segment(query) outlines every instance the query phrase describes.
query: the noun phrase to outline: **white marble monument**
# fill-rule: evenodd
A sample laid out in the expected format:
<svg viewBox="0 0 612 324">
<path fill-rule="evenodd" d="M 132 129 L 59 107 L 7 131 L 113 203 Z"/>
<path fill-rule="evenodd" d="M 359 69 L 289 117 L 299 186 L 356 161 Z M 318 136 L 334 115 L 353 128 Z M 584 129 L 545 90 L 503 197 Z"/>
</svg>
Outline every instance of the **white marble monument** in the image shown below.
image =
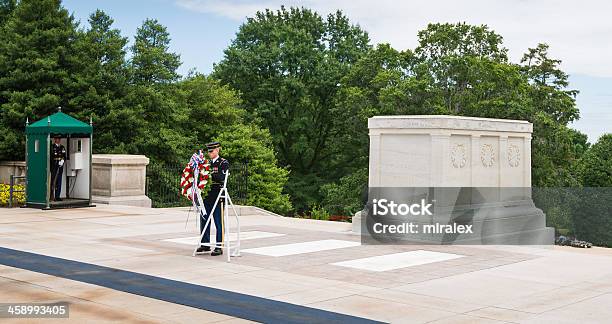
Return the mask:
<svg viewBox="0 0 612 324">
<path fill-rule="evenodd" d="M 531 135 L 533 128 L 532 124 L 526 121 L 450 116 L 376 116 L 368 120 L 370 143 L 369 170 L 369 187 L 440 188 L 499 188 L 499 190 L 484 190 L 487 194 L 496 195 L 492 200 L 498 203 L 495 217 L 505 218 L 505 222 L 529 216 L 528 224 L 536 230 L 545 232 L 546 240 L 553 237 L 552 229 L 545 228 L 545 215 L 535 207 L 530 199 L 519 202 L 520 208 L 508 208 L 508 198 L 503 196 L 514 190 L 508 188 L 525 189 L 530 198 L 531 176 Z M 361 232 L 361 211 L 353 219 L 353 231 Z M 492 217 L 489 210 L 487 217 Z"/>
<path fill-rule="evenodd" d="M 369 187 L 531 187 L 531 142 L 532 124 L 525 121 L 449 116 L 377 116 L 368 120 L 370 139 Z"/>
</svg>

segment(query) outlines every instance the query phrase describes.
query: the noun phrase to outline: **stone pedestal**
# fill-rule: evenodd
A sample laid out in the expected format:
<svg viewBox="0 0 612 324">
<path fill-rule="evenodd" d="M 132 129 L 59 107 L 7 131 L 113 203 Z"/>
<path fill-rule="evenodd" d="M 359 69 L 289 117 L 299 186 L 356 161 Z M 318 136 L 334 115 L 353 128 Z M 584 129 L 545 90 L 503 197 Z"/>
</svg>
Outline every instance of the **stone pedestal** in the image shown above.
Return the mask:
<svg viewBox="0 0 612 324">
<path fill-rule="evenodd" d="M 486 197 L 486 204 L 474 204 L 474 197 L 467 198 L 475 220 L 479 217 L 478 212 L 488 209 L 486 227 L 491 227 L 491 215 L 500 220 L 493 225 L 498 233 L 504 235 L 504 228 L 512 228 L 505 225 L 499 228 L 498 223 L 510 224 L 515 216 L 537 218 L 537 228 L 533 230 L 542 231 L 545 242 L 554 238 L 554 230 L 545 227 L 543 213 L 533 205 L 530 198 L 531 176 L 531 135 L 533 128 L 532 124 L 526 121 L 450 116 L 377 116 L 368 120 L 370 140 L 369 173 L 369 187 L 388 188 L 392 187 L 411 188 L 488 188 L 478 191 L 478 195 L 489 194 L 494 197 Z M 507 190 L 505 188 L 525 188 L 525 199 L 518 201 L 503 196 L 507 193 L 515 194 L 515 190 Z M 362 228 L 358 223 L 367 216 L 360 214 L 353 218 L 353 230 Z M 448 190 L 444 190 L 445 199 L 452 198 L 447 196 Z M 509 212 L 513 207 L 518 215 Z"/>
<path fill-rule="evenodd" d="M 149 163 L 149 159 L 145 156 L 141 155 L 127 155 L 99 154 L 93 155 L 92 164 L 93 173 L 92 176 L 92 199 L 94 203 L 117 205 L 126 205 L 144 207 L 151 207 L 151 200 L 145 195 L 146 177 L 146 167 Z"/>
</svg>

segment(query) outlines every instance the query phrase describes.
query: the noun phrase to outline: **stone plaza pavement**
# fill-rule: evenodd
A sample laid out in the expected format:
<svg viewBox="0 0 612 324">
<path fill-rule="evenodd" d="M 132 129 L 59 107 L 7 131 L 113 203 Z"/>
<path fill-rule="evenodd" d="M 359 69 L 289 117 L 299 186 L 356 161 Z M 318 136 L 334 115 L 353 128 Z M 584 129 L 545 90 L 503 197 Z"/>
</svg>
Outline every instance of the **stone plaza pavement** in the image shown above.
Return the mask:
<svg viewBox="0 0 612 324">
<path fill-rule="evenodd" d="M 349 232 L 352 224 L 280 217 L 252 208 L 240 208 L 242 229 L 242 255 L 227 263 L 224 257 L 191 256 L 193 237 L 196 233 L 193 211 L 186 226 L 187 208 L 153 209 L 118 206 L 100 206 L 93 208 L 45 211 L 30 209 L 0 209 L 0 247 L 67 259 L 166 278 L 385 322 L 406 323 L 609 323 L 612 318 L 612 250 L 603 248 L 579 249 L 564 247 L 543 248 L 498 246 L 360 246 L 360 237 Z M 153 322 L 226 323 L 246 321 L 239 318 L 158 300 L 85 283 L 6 266 L 0 266 L 0 302 L 45 302 L 66 301 L 70 303 L 70 318 L 50 320 L 11 320 L 17 323 Z"/>
</svg>

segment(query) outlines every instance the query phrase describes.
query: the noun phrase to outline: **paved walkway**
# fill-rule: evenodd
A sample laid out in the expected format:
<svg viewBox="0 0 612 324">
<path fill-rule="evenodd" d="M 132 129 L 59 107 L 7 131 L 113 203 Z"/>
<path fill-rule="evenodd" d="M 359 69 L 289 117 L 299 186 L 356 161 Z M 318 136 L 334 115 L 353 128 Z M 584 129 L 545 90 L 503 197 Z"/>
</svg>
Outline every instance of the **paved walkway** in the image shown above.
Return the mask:
<svg viewBox="0 0 612 324">
<path fill-rule="evenodd" d="M 154 209 L 100 206 L 95 208 L 47 211 L 27 209 L 0 209 L 0 247 L 109 267 L 318 309 L 386 322 L 425 323 L 462 323 L 545 322 L 566 323 L 607 322 L 612 315 L 612 250 L 596 248 L 586 250 L 556 247 L 548 249 L 519 247 L 469 246 L 359 246 L 359 237 L 350 233 L 350 224 L 278 217 L 247 208 L 242 210 L 242 255 L 227 263 L 223 257 L 191 256 L 193 238 L 196 234 L 193 213 L 185 230 L 186 209 Z M 243 319 L 124 292 L 91 284 L 6 266 L 0 266 L 0 300 L 4 302 L 47 301 L 67 301 L 71 303 L 69 322 L 88 320 L 134 322 L 235 322 Z"/>
</svg>

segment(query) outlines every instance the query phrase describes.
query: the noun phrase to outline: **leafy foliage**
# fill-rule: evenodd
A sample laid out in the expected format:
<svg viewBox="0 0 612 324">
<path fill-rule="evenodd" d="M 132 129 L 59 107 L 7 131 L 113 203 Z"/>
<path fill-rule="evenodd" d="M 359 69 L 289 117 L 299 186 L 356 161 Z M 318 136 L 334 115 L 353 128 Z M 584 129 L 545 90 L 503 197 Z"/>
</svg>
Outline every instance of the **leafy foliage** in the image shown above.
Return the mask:
<svg viewBox="0 0 612 324">
<path fill-rule="evenodd" d="M 179 54 L 169 52 L 170 36 L 165 27 L 160 24 L 156 19 L 147 19 L 137 31 L 132 49 L 133 57 L 131 62 L 133 69 L 133 81 L 138 84 L 170 83 L 177 80 L 179 76 L 177 72 L 178 67 L 181 65 Z"/>
<path fill-rule="evenodd" d="M 419 44 L 413 51 L 398 52 L 385 44 L 379 45 L 359 60 L 343 78 L 335 100 L 335 109 L 342 118 L 347 121 L 345 132 L 335 137 L 334 145 L 344 147 L 346 175 L 367 167 L 368 145 L 367 118 L 377 115 L 439 114 L 528 120 L 534 124 L 532 160 L 533 186 L 575 186 L 580 184 L 575 171 L 575 164 L 588 146 L 585 135 L 571 129 L 567 125 L 578 117 L 578 110 L 575 103 L 576 90 L 568 90 L 567 74 L 559 69 L 560 61 L 548 57 L 548 45 L 541 44 L 529 50 L 522 60 L 522 65 L 509 63 L 507 56 L 507 49 L 503 47 L 502 37 L 485 26 L 475 26 L 459 23 L 455 24 L 430 24 L 425 30 L 418 32 Z M 325 206 L 342 205 L 347 199 L 337 195 L 343 186 L 340 181 L 325 187 Z M 365 176 L 358 188 L 368 183 Z M 358 193 L 354 192 L 353 200 L 358 201 Z"/>
<path fill-rule="evenodd" d="M 585 240 L 591 242 L 595 245 L 599 246 L 612 247 L 612 217 L 610 217 L 610 211 L 612 208 L 612 187 L 588 187 L 578 190 L 571 190 L 572 195 L 571 200 L 574 204 L 571 207 L 571 212 L 576 236 L 581 240 Z"/>
<path fill-rule="evenodd" d="M 225 140 L 224 147 L 237 146 L 228 150 L 229 158 L 244 158 L 252 161 L 250 201 L 254 204 L 284 213 L 291 209 L 287 195 L 282 193 L 288 171 L 277 167 L 269 133 L 253 124 L 240 106 L 241 100 L 237 92 L 211 78 L 195 73 L 181 80 L 177 70 L 181 63 L 179 55 L 169 51 L 170 37 L 165 27 L 153 19 L 146 19 L 137 31 L 132 48 L 127 48 L 128 41 L 113 25 L 113 19 L 100 10 L 92 13 L 85 28 L 80 29 L 58 0 L 24 0 L 20 1 L 0 0 L 0 102 L 0 159 L 23 159 L 25 117 L 33 121 L 55 112 L 58 107 L 82 120 L 93 119 L 95 130 L 94 153 L 113 153 L 144 154 L 151 159 L 149 173 L 154 181 L 152 197 L 177 192 L 177 179 L 180 172 L 166 172 L 172 167 L 184 164 L 193 151 L 214 138 Z M 240 147 L 251 151 L 239 154 Z M 128 51 L 131 51 L 131 59 L 127 61 Z"/>
<path fill-rule="evenodd" d="M 231 161 L 248 161 L 248 170 L 249 174 L 248 181 L 248 195 L 247 204 L 261 207 L 261 208 L 282 214 L 288 213 L 292 208 L 288 195 L 282 193 L 283 188 L 288 178 L 288 171 L 276 165 L 277 161 L 274 155 L 272 140 L 271 136 L 267 130 L 263 130 L 254 125 L 248 125 L 238 124 L 238 125 L 224 129 L 222 133 L 217 136 L 217 140 L 223 145 L 221 155 L 227 158 Z"/>
<path fill-rule="evenodd" d="M 225 57 L 215 68 L 214 75 L 240 92 L 249 117 L 257 120 L 270 131 L 280 164 L 291 169 L 287 190 L 297 210 L 303 210 L 320 200 L 319 188 L 322 184 L 339 178 L 343 171 L 334 164 L 335 146 L 330 144 L 335 136 L 342 132 L 340 119 L 332 108 L 339 81 L 353 63 L 365 53 L 370 46 L 367 34 L 357 26 L 351 25 L 347 17 L 339 11 L 324 18 L 309 9 L 283 8 L 277 11 L 266 10 L 258 13 L 242 25 L 231 45 L 225 52 Z"/>
<path fill-rule="evenodd" d="M 14 10 L 16 6 L 17 1 L 15 0 L 0 0 L 0 26 L 1 28 L 8 19 Z"/>
<path fill-rule="evenodd" d="M 328 220 L 330 219 L 330 215 L 328 211 L 324 208 L 319 207 L 318 205 L 313 205 L 310 211 L 309 219 L 320 220 Z"/>
<path fill-rule="evenodd" d="M 367 168 L 363 168 L 340 179 L 338 183 L 332 183 L 324 185 L 321 189 L 325 198 L 323 201 L 323 208 L 331 213 L 335 215 L 353 215 L 358 211 L 364 208 L 367 197 L 367 182 L 368 172 Z"/>
<path fill-rule="evenodd" d="M 248 199 L 247 203 L 280 213 L 287 213 L 291 208 L 288 196 L 281 192 L 287 180 L 288 171 L 277 167 L 271 138 L 268 132 L 255 125 L 245 123 L 244 111 L 239 108 L 240 100 L 235 91 L 211 78 L 196 74 L 171 86 L 165 85 L 150 93 L 145 98 L 156 98 L 169 106 L 163 111 L 174 111 L 170 116 L 160 117 L 158 116 L 147 122 L 157 125 L 158 129 L 146 129 L 144 138 L 138 138 L 138 151 L 153 157 L 155 165 L 170 166 L 185 163 L 194 149 L 202 148 L 204 144 L 214 139 L 222 143 L 222 156 L 235 163 L 248 161 Z M 171 187 L 160 191 L 171 192 L 176 185 L 172 178 L 162 182 L 157 181 L 164 178 L 163 171 L 166 167 L 150 168 L 151 177 L 162 186 Z M 143 110 L 157 105 L 144 102 Z M 149 91 L 147 87 L 137 87 Z M 150 112 L 154 117 L 157 112 Z"/>
<path fill-rule="evenodd" d="M 76 57 L 75 62 L 77 70 L 66 87 L 66 94 L 70 99 L 70 106 L 75 107 L 74 116 L 84 121 L 90 118 L 95 121 L 96 133 L 93 149 L 97 152 L 112 153 L 114 149 L 114 142 L 129 142 L 138 134 L 134 134 L 134 125 L 141 124 L 137 117 L 127 105 L 125 99 L 129 93 L 128 82 L 129 75 L 127 63 L 125 59 L 126 53 L 127 38 L 123 37 L 118 29 L 112 27 L 114 20 L 102 11 L 98 10 L 89 16 L 89 29 L 79 32 L 74 45 Z"/>
<path fill-rule="evenodd" d="M 8 17 L 0 34 L 0 159 L 10 159 L 24 155 L 25 140 L 23 134 L 26 119 L 35 120 L 56 111 L 58 106 L 66 107 L 68 111 L 74 111 L 73 107 L 67 107 L 70 103 L 64 94 L 65 86 L 75 69 L 73 44 L 76 37 L 74 18 L 60 5 L 60 0 L 21 0 Z"/>
<path fill-rule="evenodd" d="M 537 207 L 542 209 L 546 214 L 547 222 L 547 226 L 554 226 L 558 231 L 563 230 L 565 235 L 569 235 L 578 239 L 587 241 L 599 246 L 612 247 L 612 219 L 609 212 L 612 208 L 612 187 L 575 187 L 535 188 L 532 194 Z"/>
<path fill-rule="evenodd" d="M 532 166 L 533 185 L 541 187 L 566 186 L 574 186 L 579 185 L 579 180 L 573 171 L 583 149 L 577 149 L 576 145 L 587 147 L 586 136 L 566 126 L 580 116 L 574 100 L 579 91 L 573 90 L 565 90 L 568 86 L 568 75 L 559 69 L 561 61 L 549 58 L 547 53 L 548 45 L 539 43 L 536 48 L 528 49 L 521 62 L 525 64 L 521 68 L 530 85 L 527 89 L 530 104 L 534 112 L 531 118 L 525 118 L 534 123 Z"/>
<path fill-rule="evenodd" d="M 368 148 L 367 118 L 377 115 L 442 114 L 528 120 L 534 124 L 532 159 L 533 186 L 610 186 L 610 135 L 606 135 L 590 148 L 585 135 L 567 126 L 580 117 L 575 100 L 578 92 L 569 88 L 568 75 L 560 69 L 560 60 L 549 57 L 548 45 L 542 43 L 528 50 L 517 65 L 510 62 L 501 36 L 485 26 L 462 24 L 431 24 L 418 33 L 418 46 L 401 52 L 384 43 L 372 48 L 368 34 L 339 11 L 324 17 L 309 9 L 299 8 L 260 11 L 243 24 L 211 77 L 193 73 L 183 78 L 179 74 L 180 56 L 170 51 L 170 34 L 156 19 L 146 19 L 138 29 L 131 48 L 107 14 L 99 10 L 91 14 L 86 27 L 80 29 L 58 0 L 0 0 L 0 159 L 20 159 L 24 153 L 24 120 L 35 120 L 54 112 L 59 107 L 83 120 L 93 118 L 95 129 L 94 152 L 144 154 L 152 159 L 151 173 L 160 187 L 173 188 L 175 179 L 160 171 L 184 162 L 194 150 L 214 138 L 224 144 L 222 155 L 233 161 L 249 160 L 249 203 L 278 212 L 322 215 L 351 214 L 360 209 L 367 180 Z M 574 220 L 560 210 L 555 221 L 567 228 Z M 586 221 L 574 226 L 579 232 Z"/>
<path fill-rule="evenodd" d="M 583 155 L 579 163 L 579 172 L 582 184 L 586 187 L 612 187 L 612 134 L 606 134 L 601 136 L 597 142 Z"/>
</svg>

